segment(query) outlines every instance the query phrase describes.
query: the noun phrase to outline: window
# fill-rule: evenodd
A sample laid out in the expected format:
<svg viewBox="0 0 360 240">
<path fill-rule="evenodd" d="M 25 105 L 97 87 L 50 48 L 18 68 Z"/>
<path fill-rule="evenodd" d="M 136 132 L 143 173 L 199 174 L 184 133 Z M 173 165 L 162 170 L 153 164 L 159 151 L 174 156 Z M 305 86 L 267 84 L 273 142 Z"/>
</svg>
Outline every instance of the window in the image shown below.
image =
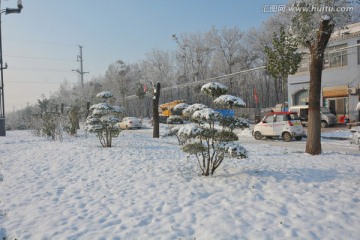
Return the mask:
<svg viewBox="0 0 360 240">
<path fill-rule="evenodd" d="M 283 114 L 281 115 L 277 115 L 276 118 L 276 122 L 281 122 L 287 120 L 287 118 L 286 120 L 287 116 Z"/>
<path fill-rule="evenodd" d="M 347 66 L 348 64 L 348 56 L 347 49 L 342 49 L 347 47 L 349 45 L 347 44 L 342 44 L 334 46 L 328 47 L 327 47 L 325 51 L 324 56 L 323 69 L 338 67 Z M 307 72 L 308 70 L 309 72 L 311 59 L 309 54 L 303 54 L 302 60 L 299 65 L 298 72 L 297 70 L 298 73 L 303 72 Z M 358 62 L 360 65 L 360 46 L 356 49 L 358 49 Z M 358 40 L 358 43 L 360 43 L 360 40 Z"/>
<path fill-rule="evenodd" d="M 266 123 L 273 123 L 274 119 L 274 115 L 270 115 L 266 117 L 265 120 Z"/>
<path fill-rule="evenodd" d="M 340 44 L 342 45 L 338 45 L 326 48 L 324 55 L 324 60 L 323 69 L 332 68 L 336 67 L 347 66 L 348 65 L 347 50 L 348 49 L 342 49 L 348 46 L 346 45 L 348 44 Z"/>
</svg>

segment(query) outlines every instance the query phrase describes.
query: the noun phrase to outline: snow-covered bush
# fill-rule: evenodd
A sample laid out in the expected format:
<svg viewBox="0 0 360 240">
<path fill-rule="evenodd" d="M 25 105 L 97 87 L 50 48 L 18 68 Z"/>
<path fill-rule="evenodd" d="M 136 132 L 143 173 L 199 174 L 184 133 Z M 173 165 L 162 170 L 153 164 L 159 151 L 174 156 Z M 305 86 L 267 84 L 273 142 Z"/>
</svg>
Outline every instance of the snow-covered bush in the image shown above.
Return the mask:
<svg viewBox="0 0 360 240">
<path fill-rule="evenodd" d="M 120 118 L 119 118 L 125 111 L 125 109 L 119 106 L 114 106 L 107 102 L 112 96 L 111 92 L 105 91 L 98 94 L 97 93 L 97 97 L 100 98 L 102 102 L 91 106 L 90 109 L 92 113 L 87 119 L 85 123 L 85 130 L 96 134 L 99 140 L 103 147 L 111 147 L 112 143 L 112 138 L 118 136 L 121 130 L 118 125 Z"/>
<path fill-rule="evenodd" d="M 181 116 L 177 115 L 173 115 L 169 116 L 166 120 L 166 122 L 169 124 L 182 124 L 183 122 L 183 120 Z"/>
<path fill-rule="evenodd" d="M 190 119 L 198 124 L 193 123 L 187 124 L 183 126 L 178 130 L 177 135 L 182 150 L 190 155 L 194 155 L 202 172 L 202 175 L 206 176 L 213 175 L 216 170 L 226 158 L 247 158 L 247 151 L 237 142 L 238 138 L 234 133 L 223 128 L 220 130 L 215 127 L 215 121 L 218 121 L 220 117 L 219 113 L 210 108 L 204 108 L 193 112 L 193 113 Z"/>
<path fill-rule="evenodd" d="M 187 108 L 189 105 L 186 103 L 180 103 L 176 105 L 175 105 L 172 110 L 173 113 L 176 114 L 181 114 L 183 110 Z"/>
<path fill-rule="evenodd" d="M 201 88 L 201 92 L 211 96 L 211 97 L 215 98 L 227 93 L 228 89 L 226 86 L 220 83 L 216 82 L 209 82 L 211 83 L 204 84 Z"/>
<path fill-rule="evenodd" d="M 190 105 L 183 110 L 182 113 L 184 117 L 185 118 L 190 120 L 190 119 L 195 111 L 201 110 L 202 109 L 207 108 L 207 106 L 202 104 L 196 104 L 198 103 Z"/>
<path fill-rule="evenodd" d="M 246 106 L 246 103 L 241 98 L 230 95 L 221 95 L 213 101 L 216 105 L 220 107 L 220 108 L 231 109 L 235 107 L 241 108 Z M 243 129 L 249 127 L 249 123 L 246 119 L 242 118 L 237 118 L 230 116 L 224 116 L 219 119 L 219 123 L 223 128 L 228 129 L 232 132 L 235 128 L 239 128 Z"/>
<path fill-rule="evenodd" d="M 237 118 L 229 116 L 224 116 L 226 117 L 222 117 L 219 121 L 220 126 L 221 126 L 226 129 L 228 129 L 231 131 L 232 131 L 236 128 L 244 129 L 245 128 L 249 128 L 250 126 L 250 124 L 247 119 L 241 118 Z"/>
<path fill-rule="evenodd" d="M 234 107 L 245 107 L 246 105 L 244 101 L 241 98 L 230 95 L 222 95 L 220 96 L 214 100 L 214 103 L 221 106 L 230 108 L 231 109 Z"/>
</svg>

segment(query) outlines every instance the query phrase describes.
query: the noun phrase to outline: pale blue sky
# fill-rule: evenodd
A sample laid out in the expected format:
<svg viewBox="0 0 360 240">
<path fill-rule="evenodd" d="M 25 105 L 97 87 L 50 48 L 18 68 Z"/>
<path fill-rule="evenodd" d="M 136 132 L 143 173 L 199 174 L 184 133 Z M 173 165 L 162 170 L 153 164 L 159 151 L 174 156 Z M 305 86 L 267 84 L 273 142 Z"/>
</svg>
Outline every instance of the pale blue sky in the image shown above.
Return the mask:
<svg viewBox="0 0 360 240">
<path fill-rule="evenodd" d="M 79 53 L 78 44 L 83 46 L 84 71 L 89 72 L 85 77 L 85 81 L 104 73 L 110 64 L 120 59 L 129 64 L 145 58 L 145 54 L 156 48 L 165 50 L 177 48 L 171 37 L 172 34 L 193 33 L 198 31 L 203 32 L 207 31 L 213 26 L 219 28 L 236 26 L 242 30 L 259 27 L 271 14 L 262 12 L 262 6 L 268 4 L 277 4 L 287 2 L 286 0 L 151 0 L 105 0 L 101 1 L 87 0 L 23 0 L 24 9 L 21 14 L 2 15 L 3 60 L 8 63 L 9 67 L 4 73 L 5 105 L 6 113 L 26 106 L 27 102 L 31 105 L 41 98 L 42 92 L 47 97 L 59 88 L 60 83 L 66 79 L 75 84 L 78 80 L 78 74 L 70 70 L 79 68 L 79 64 L 76 60 Z M 16 7 L 17 0 L 1 0 L 1 8 Z"/>
</svg>

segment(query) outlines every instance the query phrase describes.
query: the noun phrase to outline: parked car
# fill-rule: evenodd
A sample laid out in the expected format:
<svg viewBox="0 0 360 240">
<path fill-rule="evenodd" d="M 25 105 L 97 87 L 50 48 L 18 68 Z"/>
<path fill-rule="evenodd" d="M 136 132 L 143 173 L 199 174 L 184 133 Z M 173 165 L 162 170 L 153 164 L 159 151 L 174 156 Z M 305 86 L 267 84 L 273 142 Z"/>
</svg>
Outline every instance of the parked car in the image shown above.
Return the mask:
<svg viewBox="0 0 360 240">
<path fill-rule="evenodd" d="M 136 117 L 125 117 L 120 121 L 119 126 L 122 129 L 132 129 L 136 128 L 140 129 L 142 127 L 142 123 L 141 119 L 140 119 Z"/>
<path fill-rule="evenodd" d="M 264 137 L 272 138 L 273 137 L 281 137 L 284 141 L 289 142 L 294 138 L 297 140 L 301 140 L 304 135 L 305 137 L 305 132 L 296 112 L 270 112 L 257 124 L 254 126 L 253 135 L 256 140 L 260 140 Z"/>
<path fill-rule="evenodd" d="M 330 113 L 330 111 L 329 109 L 325 107 L 321 107 L 320 111 L 321 113 L 321 127 L 325 127 L 332 126 L 336 125 L 337 122 L 336 117 L 334 114 Z M 308 124 L 308 105 L 297 105 L 289 108 L 289 111 L 298 113 L 298 115 L 300 119 L 303 126 L 309 125 Z"/>
</svg>

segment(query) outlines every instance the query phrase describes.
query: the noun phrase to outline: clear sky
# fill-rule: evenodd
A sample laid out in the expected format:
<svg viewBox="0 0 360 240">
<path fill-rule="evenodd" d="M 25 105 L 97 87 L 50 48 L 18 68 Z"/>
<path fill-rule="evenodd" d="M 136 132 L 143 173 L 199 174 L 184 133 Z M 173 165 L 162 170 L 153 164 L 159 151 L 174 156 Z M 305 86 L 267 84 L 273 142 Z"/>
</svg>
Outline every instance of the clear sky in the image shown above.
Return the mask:
<svg viewBox="0 0 360 240">
<path fill-rule="evenodd" d="M 49 98 L 50 93 L 58 90 L 60 85 L 65 79 L 71 83 L 76 83 L 80 80 L 78 74 L 72 70 L 80 68 L 76 58 L 79 53 L 79 45 L 83 46 L 83 60 L 85 75 L 85 82 L 95 76 L 104 74 L 109 64 L 121 59 L 127 63 L 133 63 L 145 58 L 145 54 L 156 48 L 167 50 L 176 48 L 176 44 L 172 39 L 172 34 L 193 33 L 198 31 L 203 32 L 208 31 L 213 26 L 219 28 L 236 26 L 242 30 L 259 27 L 272 14 L 262 12 L 262 7 L 267 4 L 277 4 L 287 2 L 286 0 L 142 0 L 105 0 L 101 1 L 87 0 L 23 0 L 23 11 L 19 14 L 1 14 L 1 18 L 3 53 L 3 61 L 8 63 L 8 69 L 4 70 L 5 111 L 9 112 L 23 108 L 28 104 L 35 104 L 42 94 Z M 1 0 L 1 9 L 8 7 L 16 7 L 17 0 Z"/>
</svg>

